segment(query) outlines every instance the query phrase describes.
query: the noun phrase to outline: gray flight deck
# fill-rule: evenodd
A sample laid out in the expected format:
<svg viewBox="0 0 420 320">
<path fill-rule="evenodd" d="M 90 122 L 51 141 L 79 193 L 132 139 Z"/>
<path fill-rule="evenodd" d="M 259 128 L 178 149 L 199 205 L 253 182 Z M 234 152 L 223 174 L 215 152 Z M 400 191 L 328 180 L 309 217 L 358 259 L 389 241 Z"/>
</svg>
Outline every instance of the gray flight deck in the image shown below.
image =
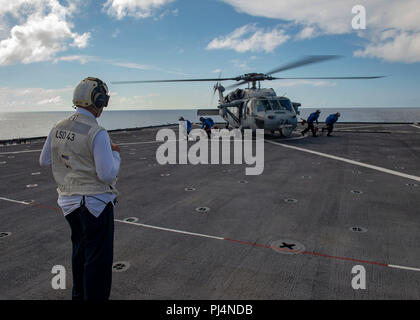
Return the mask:
<svg viewBox="0 0 420 320">
<path fill-rule="evenodd" d="M 420 126 L 405 124 L 338 124 L 333 137 L 303 138 L 296 132 L 293 139 L 284 139 L 266 134 L 264 173 L 258 176 L 245 176 L 245 165 L 158 165 L 155 156 L 159 144 L 155 142 L 157 127 L 111 133 L 112 140 L 120 145 L 122 162 L 118 184 L 120 195 L 115 211 L 115 238 L 114 261 L 125 263 L 128 269 L 113 273 L 112 299 L 420 299 Z M 49 168 L 39 168 L 38 159 L 43 143 L 42 139 L 27 144 L 0 146 L 0 299 L 71 299 L 71 247 L 69 226 L 57 206 L 55 185 Z M 53 290 L 51 284 L 53 265 L 63 265 L 67 271 L 67 290 Z M 352 289 L 352 267 L 362 265 L 366 271 L 366 290 Z M 122 222 L 127 217 L 136 217 L 138 222 Z M 195 211 L 199 207 L 209 207 L 207 212 Z M 287 246 L 300 251 L 289 251 Z"/>
</svg>

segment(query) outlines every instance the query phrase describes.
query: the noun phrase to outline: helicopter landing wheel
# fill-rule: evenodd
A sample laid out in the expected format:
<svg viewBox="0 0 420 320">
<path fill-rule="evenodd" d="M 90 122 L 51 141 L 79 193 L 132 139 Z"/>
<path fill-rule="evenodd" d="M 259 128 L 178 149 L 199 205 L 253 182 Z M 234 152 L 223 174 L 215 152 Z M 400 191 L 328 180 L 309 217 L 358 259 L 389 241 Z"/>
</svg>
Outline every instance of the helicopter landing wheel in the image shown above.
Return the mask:
<svg viewBox="0 0 420 320">
<path fill-rule="evenodd" d="M 291 136 L 293 131 L 291 128 L 282 128 L 281 130 L 280 128 L 280 133 L 282 137 L 286 137 L 287 138 Z"/>
</svg>

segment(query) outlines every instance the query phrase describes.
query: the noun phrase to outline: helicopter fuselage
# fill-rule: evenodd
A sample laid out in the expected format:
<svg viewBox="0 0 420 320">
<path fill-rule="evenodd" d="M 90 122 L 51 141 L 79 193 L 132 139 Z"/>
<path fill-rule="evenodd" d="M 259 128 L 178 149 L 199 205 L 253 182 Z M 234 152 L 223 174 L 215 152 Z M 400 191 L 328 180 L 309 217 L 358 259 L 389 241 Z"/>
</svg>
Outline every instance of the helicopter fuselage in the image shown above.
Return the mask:
<svg viewBox="0 0 420 320">
<path fill-rule="evenodd" d="M 223 102 L 218 106 L 219 110 L 219 114 L 231 127 L 243 129 L 264 129 L 271 132 L 278 131 L 285 136 L 290 136 L 292 132 L 297 126 L 297 103 L 293 103 L 286 97 L 277 96 L 273 89 L 247 88 L 249 89 L 238 89 L 230 93 L 224 98 L 220 93 L 220 100 Z"/>
</svg>

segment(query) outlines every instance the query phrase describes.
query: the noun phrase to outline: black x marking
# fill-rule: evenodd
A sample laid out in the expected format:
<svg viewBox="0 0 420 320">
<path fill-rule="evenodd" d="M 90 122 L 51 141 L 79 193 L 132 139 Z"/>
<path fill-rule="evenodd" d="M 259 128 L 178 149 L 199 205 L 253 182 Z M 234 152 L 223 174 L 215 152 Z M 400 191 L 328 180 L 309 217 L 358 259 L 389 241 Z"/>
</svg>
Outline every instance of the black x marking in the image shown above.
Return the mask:
<svg viewBox="0 0 420 320">
<path fill-rule="evenodd" d="M 286 247 L 291 250 L 293 250 L 293 246 L 294 248 L 295 244 L 288 244 L 284 242 L 282 242 L 282 246 L 281 244 L 280 248 L 286 248 Z"/>
</svg>

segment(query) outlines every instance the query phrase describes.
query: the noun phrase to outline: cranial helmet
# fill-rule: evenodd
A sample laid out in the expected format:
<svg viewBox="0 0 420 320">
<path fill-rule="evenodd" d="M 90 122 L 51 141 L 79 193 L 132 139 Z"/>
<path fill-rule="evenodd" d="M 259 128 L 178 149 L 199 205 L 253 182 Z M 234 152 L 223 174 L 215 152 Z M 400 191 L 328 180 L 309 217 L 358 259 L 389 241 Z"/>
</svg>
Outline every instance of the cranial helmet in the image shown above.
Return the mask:
<svg viewBox="0 0 420 320">
<path fill-rule="evenodd" d="M 336 114 L 337 117 L 340 117 L 340 113 L 338 111 Z"/>
<path fill-rule="evenodd" d="M 87 77 L 80 82 L 75 89 L 73 95 L 73 103 L 75 106 L 88 107 L 93 107 L 97 109 L 100 109 L 107 106 L 109 101 L 108 88 L 106 84 L 101 80 L 97 78 L 91 77 Z"/>
<path fill-rule="evenodd" d="M 314 112 L 319 113 L 320 113 L 322 112 L 318 109 Z"/>
<path fill-rule="evenodd" d="M 202 117 L 201 116 L 199 120 L 202 122 L 204 121 L 204 118 Z"/>
</svg>

